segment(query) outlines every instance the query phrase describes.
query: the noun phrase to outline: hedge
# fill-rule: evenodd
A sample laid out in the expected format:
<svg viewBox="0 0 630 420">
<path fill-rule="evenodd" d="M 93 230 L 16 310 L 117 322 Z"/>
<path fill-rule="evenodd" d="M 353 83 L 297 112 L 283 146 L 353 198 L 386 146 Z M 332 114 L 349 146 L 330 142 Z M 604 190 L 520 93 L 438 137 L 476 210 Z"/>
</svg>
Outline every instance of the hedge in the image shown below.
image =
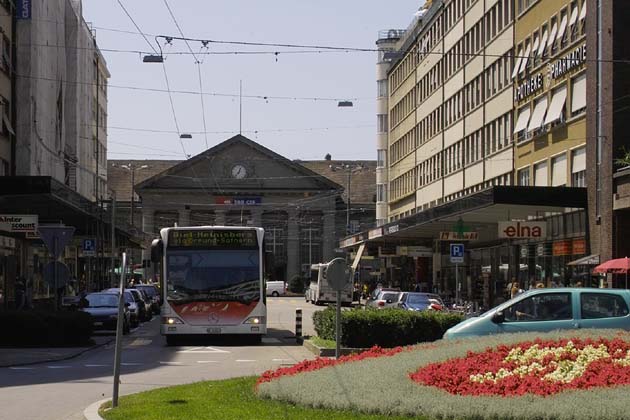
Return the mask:
<svg viewBox="0 0 630 420">
<path fill-rule="evenodd" d="M 358 309 L 342 312 L 342 332 L 341 343 L 343 347 L 358 348 L 367 348 L 375 345 L 383 347 L 391 347 L 414 344 L 422 342 L 433 341 L 442 338 L 445 331 L 463 320 L 463 315 L 445 312 L 425 311 L 418 312 L 391 308 L 393 309 L 371 310 Z M 313 313 L 314 328 L 318 336 L 324 339 L 335 340 L 335 310 L 330 307 L 325 310 Z"/>
<path fill-rule="evenodd" d="M 42 312 L 20 311 L 0 312 L 0 323 L 3 327 L 0 336 L 0 346 L 49 347 L 74 346 L 81 346 L 90 344 L 93 330 L 93 321 L 90 314 L 83 312 Z"/>
</svg>

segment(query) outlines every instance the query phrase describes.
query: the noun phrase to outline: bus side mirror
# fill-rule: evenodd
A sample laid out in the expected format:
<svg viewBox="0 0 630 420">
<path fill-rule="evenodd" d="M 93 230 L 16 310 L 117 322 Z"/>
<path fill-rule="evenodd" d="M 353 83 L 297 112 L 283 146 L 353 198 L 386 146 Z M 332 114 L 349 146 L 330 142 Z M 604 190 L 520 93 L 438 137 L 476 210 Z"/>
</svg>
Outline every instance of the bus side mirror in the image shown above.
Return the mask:
<svg viewBox="0 0 630 420">
<path fill-rule="evenodd" d="M 163 241 L 160 239 L 156 239 L 152 241 L 151 248 L 151 261 L 154 263 L 158 263 L 161 261 L 163 254 Z"/>
</svg>

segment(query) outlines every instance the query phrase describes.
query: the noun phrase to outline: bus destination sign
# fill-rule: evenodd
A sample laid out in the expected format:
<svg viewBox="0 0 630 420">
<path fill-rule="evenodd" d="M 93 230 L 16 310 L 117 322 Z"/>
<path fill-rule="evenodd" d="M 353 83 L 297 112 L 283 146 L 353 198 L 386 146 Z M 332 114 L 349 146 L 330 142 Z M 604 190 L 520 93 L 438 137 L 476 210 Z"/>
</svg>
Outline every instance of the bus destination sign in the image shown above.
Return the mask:
<svg viewBox="0 0 630 420">
<path fill-rule="evenodd" d="M 172 230 L 169 232 L 168 245 L 170 247 L 202 248 L 211 249 L 222 249 L 257 248 L 257 235 L 255 230 Z"/>
</svg>

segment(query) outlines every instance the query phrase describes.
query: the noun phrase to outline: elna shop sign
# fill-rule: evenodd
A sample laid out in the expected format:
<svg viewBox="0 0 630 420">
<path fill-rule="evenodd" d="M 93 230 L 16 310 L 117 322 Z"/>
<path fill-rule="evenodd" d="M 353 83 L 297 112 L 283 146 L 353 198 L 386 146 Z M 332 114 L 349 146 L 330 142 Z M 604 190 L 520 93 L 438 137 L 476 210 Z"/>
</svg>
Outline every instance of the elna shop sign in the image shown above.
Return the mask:
<svg viewBox="0 0 630 420">
<path fill-rule="evenodd" d="M 498 238 L 519 239 L 538 239 L 546 237 L 546 222 L 536 222 L 514 221 L 507 221 L 503 222 L 498 222 Z"/>
</svg>

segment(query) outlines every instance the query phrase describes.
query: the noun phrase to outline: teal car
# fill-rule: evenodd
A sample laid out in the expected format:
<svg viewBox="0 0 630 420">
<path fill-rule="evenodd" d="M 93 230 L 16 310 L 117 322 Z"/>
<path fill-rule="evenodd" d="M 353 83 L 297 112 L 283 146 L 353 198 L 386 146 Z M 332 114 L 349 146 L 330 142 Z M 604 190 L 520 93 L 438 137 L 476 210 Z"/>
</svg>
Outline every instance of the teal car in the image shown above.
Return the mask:
<svg viewBox="0 0 630 420">
<path fill-rule="evenodd" d="M 525 292 L 479 316 L 465 320 L 446 331 L 443 338 L 450 339 L 505 333 L 534 332 L 586 328 L 608 328 L 630 330 L 630 290 L 619 289 L 559 288 L 536 289 Z"/>
</svg>

